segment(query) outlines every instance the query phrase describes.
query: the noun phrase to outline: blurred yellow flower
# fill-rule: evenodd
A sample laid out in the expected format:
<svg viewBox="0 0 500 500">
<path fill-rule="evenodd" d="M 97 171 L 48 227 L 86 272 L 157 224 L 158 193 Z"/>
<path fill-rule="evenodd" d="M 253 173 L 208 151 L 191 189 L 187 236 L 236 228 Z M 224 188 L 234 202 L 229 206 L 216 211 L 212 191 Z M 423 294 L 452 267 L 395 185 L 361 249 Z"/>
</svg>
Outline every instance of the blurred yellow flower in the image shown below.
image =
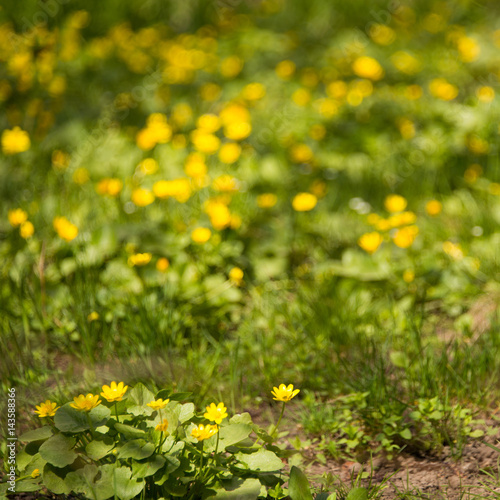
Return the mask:
<svg viewBox="0 0 500 500">
<path fill-rule="evenodd" d="M 473 164 L 468 167 L 464 173 L 464 178 L 466 182 L 472 184 L 476 182 L 478 178 L 482 175 L 483 171 L 482 167 L 477 164 Z"/>
<path fill-rule="evenodd" d="M 190 177 L 194 179 L 203 179 L 206 175 L 208 170 L 205 161 L 205 156 L 200 153 L 191 153 L 186 159 L 184 170 L 186 174 Z"/>
<path fill-rule="evenodd" d="M 31 477 L 34 479 L 38 478 L 40 475 L 41 474 L 39 469 L 37 468 L 33 470 L 31 474 Z"/>
<path fill-rule="evenodd" d="M 146 151 L 151 149 L 159 143 L 162 144 L 166 143 L 171 139 L 172 133 L 172 128 L 167 122 L 166 116 L 160 113 L 153 113 L 147 118 L 146 127 L 142 129 L 137 133 L 136 142 L 139 148 Z"/>
<path fill-rule="evenodd" d="M 115 381 L 112 381 L 110 385 L 103 385 L 101 395 L 104 398 L 109 402 L 114 402 L 121 401 L 127 390 L 128 386 L 121 382 L 117 384 Z"/>
<path fill-rule="evenodd" d="M 30 148 L 31 144 L 29 136 L 27 132 L 22 130 L 20 127 L 16 126 L 12 130 L 6 129 L 3 131 L 1 139 L 2 150 L 5 155 L 11 155 L 24 152 Z"/>
<path fill-rule="evenodd" d="M 407 200 L 403 197 L 396 194 L 386 196 L 384 201 L 384 205 L 387 211 L 391 213 L 402 212 L 406 208 L 407 204 Z"/>
<path fill-rule="evenodd" d="M 150 190 L 143 188 L 137 188 L 132 191 L 131 198 L 132 201 L 136 206 L 143 207 L 147 206 L 153 203 L 155 199 L 155 195 Z"/>
<path fill-rule="evenodd" d="M 92 322 L 98 320 L 100 317 L 99 313 L 95 312 L 97 311 L 92 311 L 87 317 L 87 321 L 90 322 Z"/>
<path fill-rule="evenodd" d="M 388 223 L 389 228 L 396 228 L 408 224 L 412 224 L 416 221 L 417 217 L 415 213 L 410 211 L 404 211 L 406 212 L 397 213 L 389 217 L 386 222 Z"/>
<path fill-rule="evenodd" d="M 63 217 L 55 217 L 53 221 L 53 226 L 59 237 L 67 241 L 67 242 L 71 241 L 76 238 L 78 234 L 78 230 L 77 226 L 70 222 L 67 218 L 62 216 Z"/>
<path fill-rule="evenodd" d="M 156 263 L 156 269 L 161 272 L 163 272 L 167 271 L 170 265 L 169 261 L 167 258 L 161 257 L 163 258 L 159 258 Z"/>
<path fill-rule="evenodd" d="M 258 100 L 264 97 L 266 93 L 265 87 L 260 83 L 250 83 L 245 86 L 242 92 L 242 97 L 247 100 L 251 101 Z"/>
<path fill-rule="evenodd" d="M 366 56 L 361 56 L 354 61 L 352 68 L 355 74 L 360 77 L 364 78 L 368 78 L 372 80 L 380 80 L 384 75 L 384 70 L 376 59 Z"/>
<path fill-rule="evenodd" d="M 495 196 L 500 196 L 500 183 L 490 183 L 490 184 L 488 189 L 491 194 Z"/>
<path fill-rule="evenodd" d="M 421 69 L 421 64 L 419 60 L 414 56 L 407 52 L 403 51 L 398 51 L 391 56 L 391 61 L 394 66 L 401 72 L 408 75 L 412 75 L 418 73 Z"/>
<path fill-rule="evenodd" d="M 63 151 L 59 150 L 56 150 L 52 152 L 51 158 L 53 167 L 57 170 L 65 170 L 68 166 L 70 162 L 70 155 L 67 153 Z"/>
<path fill-rule="evenodd" d="M 34 233 L 34 228 L 33 224 L 29 221 L 26 221 L 20 225 L 20 234 L 23 239 L 27 239 L 31 237 Z"/>
<path fill-rule="evenodd" d="M 89 411 L 98 406 L 101 402 L 98 395 L 94 395 L 89 392 L 86 396 L 82 394 L 74 398 L 74 402 L 70 404 L 70 406 L 80 411 Z"/>
<path fill-rule="evenodd" d="M 273 390 L 271 392 L 274 400 L 285 402 L 289 401 L 297 395 L 300 391 L 300 389 L 294 389 L 293 383 L 287 386 L 284 384 L 280 384 L 279 387 L 273 387 Z"/>
<path fill-rule="evenodd" d="M 300 88 L 295 91 L 292 95 L 292 99 L 295 104 L 302 107 L 306 106 L 311 100 L 311 95 L 310 91 L 306 89 Z"/>
<path fill-rule="evenodd" d="M 423 90 L 421 86 L 414 84 L 407 86 L 405 90 L 405 95 L 408 100 L 416 100 L 420 98 L 423 94 Z"/>
<path fill-rule="evenodd" d="M 75 184 L 82 185 L 86 183 L 90 180 L 90 178 L 88 170 L 84 167 L 78 167 L 74 172 L 72 176 L 72 179 Z"/>
<path fill-rule="evenodd" d="M 474 39 L 466 36 L 462 36 L 457 41 L 457 48 L 460 54 L 462 61 L 467 62 L 471 62 L 477 59 L 480 53 L 481 49 L 479 43 Z"/>
<path fill-rule="evenodd" d="M 413 224 L 412 226 L 408 226 L 403 228 L 398 229 L 393 236 L 393 240 L 396 245 L 401 248 L 407 248 L 411 246 L 419 232 L 419 228 Z"/>
<path fill-rule="evenodd" d="M 431 200 L 426 203 L 425 208 L 426 212 L 431 216 L 437 216 L 442 210 L 442 203 L 437 200 Z"/>
<path fill-rule="evenodd" d="M 415 273 L 413 270 L 409 269 L 408 269 L 404 271 L 403 276 L 403 280 L 407 283 L 411 283 L 415 278 Z"/>
<path fill-rule="evenodd" d="M 54 416 L 58 408 L 57 403 L 47 400 L 39 405 L 36 406 L 36 408 L 35 413 L 38 414 L 39 418 L 49 417 Z"/>
<path fill-rule="evenodd" d="M 211 437 L 218 432 L 218 425 L 208 425 L 204 426 L 203 424 L 199 424 L 198 426 L 192 429 L 191 433 L 192 437 L 196 438 L 198 441 L 202 441 Z"/>
<path fill-rule="evenodd" d="M 168 430 L 168 421 L 167 419 L 163 419 L 162 423 L 158 424 L 155 428 L 156 431 L 165 432 Z"/>
<path fill-rule="evenodd" d="M 128 258 L 128 265 L 132 267 L 137 266 L 144 266 L 148 264 L 151 260 L 152 258 L 152 254 L 150 253 L 135 253 L 137 254 L 130 255 Z"/>
<path fill-rule="evenodd" d="M 219 151 L 218 156 L 221 162 L 227 164 L 231 164 L 237 161 L 241 154 L 241 147 L 239 144 L 232 142 L 226 143 L 222 145 Z"/>
<path fill-rule="evenodd" d="M 213 133 L 217 131 L 221 126 L 221 121 L 218 115 L 212 114 L 203 114 L 197 119 L 196 124 L 197 128 L 207 133 Z"/>
<path fill-rule="evenodd" d="M 483 86 L 479 88 L 478 88 L 476 92 L 477 98 L 478 96 L 479 101 L 483 102 L 488 103 L 493 101 L 495 97 L 495 91 L 492 87 L 488 86 Z"/>
<path fill-rule="evenodd" d="M 309 211 L 313 209 L 316 205 L 318 200 L 316 196 L 310 193 L 298 193 L 294 198 L 292 202 L 293 209 L 300 212 Z"/>
<path fill-rule="evenodd" d="M 358 241 L 358 245 L 369 254 L 373 254 L 377 250 L 381 244 L 383 240 L 382 236 L 377 232 L 372 232 L 370 233 L 366 233 L 361 236 Z"/>
<path fill-rule="evenodd" d="M 286 60 L 279 62 L 275 69 L 276 74 L 281 78 L 285 80 L 287 80 L 291 78 L 295 71 L 296 67 L 295 63 L 289 60 Z"/>
<path fill-rule="evenodd" d="M 271 193 L 266 193 L 259 195 L 257 198 L 257 205 L 261 208 L 271 208 L 276 205 L 277 201 L 277 197 L 275 194 Z"/>
<path fill-rule="evenodd" d="M 396 35 L 393 29 L 386 25 L 380 24 L 373 24 L 369 30 L 369 35 L 377 44 L 385 46 L 390 44 L 396 39 Z"/>
<path fill-rule="evenodd" d="M 244 275 L 244 273 L 242 269 L 238 267 L 235 267 L 230 270 L 229 274 L 229 278 L 231 282 L 238 286 L 242 283 Z"/>
<path fill-rule="evenodd" d="M 204 415 L 205 418 L 217 424 L 221 424 L 222 420 L 228 417 L 227 409 L 221 401 L 217 406 L 215 403 L 211 403 L 210 405 L 206 407 L 206 412 Z"/>
<path fill-rule="evenodd" d="M 192 189 L 191 190 L 191 185 L 188 179 L 181 178 L 177 179 L 168 181 L 164 180 L 157 181 L 153 186 L 153 191 L 155 196 L 161 199 L 172 197 L 176 199 L 179 203 L 184 203 L 190 198 Z"/>
<path fill-rule="evenodd" d="M 442 247 L 444 252 L 455 260 L 462 260 L 464 256 L 463 250 L 462 250 L 461 246 L 450 241 L 447 241 L 443 243 Z"/>
<path fill-rule="evenodd" d="M 28 216 L 27 212 L 19 208 L 17 209 L 9 210 L 8 213 L 8 220 L 12 227 L 17 227 L 27 221 Z"/>
<path fill-rule="evenodd" d="M 245 121 L 235 122 L 229 124 L 224 127 L 224 134 L 226 138 L 237 141 L 244 139 L 250 135 L 252 130 L 252 127 L 250 123 Z"/>
<path fill-rule="evenodd" d="M 212 186 L 216 191 L 224 192 L 228 193 L 238 191 L 239 187 L 238 180 L 232 176 L 227 174 L 225 174 L 218 177 L 213 181 Z"/>
<path fill-rule="evenodd" d="M 449 101 L 454 99 L 457 97 L 459 90 L 455 85 L 451 84 L 443 78 L 436 78 L 431 81 L 429 85 L 429 90 L 433 96 L 445 101 Z"/>
<path fill-rule="evenodd" d="M 151 401 L 151 402 L 146 405 L 152 408 L 152 409 L 157 411 L 163 409 L 167 405 L 170 400 L 169 399 L 163 400 L 161 397 L 160 399 Z"/>
<path fill-rule="evenodd" d="M 203 227 L 198 227 L 192 231 L 191 236 L 192 240 L 196 243 L 203 243 L 207 242 L 210 238 L 212 233 L 211 233 L 210 229 Z"/>
<path fill-rule="evenodd" d="M 306 144 L 296 144 L 291 147 L 290 154 L 292 160 L 297 163 L 306 163 L 312 160 L 314 155 L 310 147 Z"/>
<path fill-rule="evenodd" d="M 146 158 L 139 163 L 138 168 L 140 171 L 146 175 L 151 175 L 155 173 L 159 170 L 159 166 L 157 161 L 155 159 L 151 158 Z"/>
<path fill-rule="evenodd" d="M 201 98 L 205 101 L 209 101 L 209 102 L 217 100 L 222 92 L 222 90 L 220 86 L 214 83 L 205 83 L 200 89 L 200 94 Z"/>
<path fill-rule="evenodd" d="M 220 71 L 223 76 L 227 78 L 233 78 L 238 75 L 241 71 L 243 67 L 243 61 L 237 56 L 233 55 L 226 58 L 221 61 Z"/>
<path fill-rule="evenodd" d="M 100 181 L 97 185 L 96 190 L 99 194 L 103 195 L 107 195 L 112 197 L 116 197 L 121 191 L 123 187 L 123 183 L 120 179 L 116 178 L 105 178 Z"/>
<path fill-rule="evenodd" d="M 347 94 L 348 86 L 344 81 L 340 80 L 336 80 L 329 83 L 326 88 L 326 91 L 329 96 L 339 100 Z"/>
<path fill-rule="evenodd" d="M 211 155 L 215 153 L 219 149 L 220 145 L 220 139 L 216 136 L 201 129 L 197 129 L 192 132 L 191 133 L 190 137 L 194 147 L 199 152 Z"/>
<path fill-rule="evenodd" d="M 309 131 L 309 136 L 314 140 L 318 141 L 324 138 L 326 134 L 326 129 L 324 125 L 320 124 L 314 124 Z"/>
<path fill-rule="evenodd" d="M 218 230 L 221 230 L 227 227 L 231 224 L 231 214 L 227 206 L 223 203 L 216 201 L 210 200 L 205 206 L 205 212 L 209 215 L 210 221 L 213 227 Z"/>
</svg>

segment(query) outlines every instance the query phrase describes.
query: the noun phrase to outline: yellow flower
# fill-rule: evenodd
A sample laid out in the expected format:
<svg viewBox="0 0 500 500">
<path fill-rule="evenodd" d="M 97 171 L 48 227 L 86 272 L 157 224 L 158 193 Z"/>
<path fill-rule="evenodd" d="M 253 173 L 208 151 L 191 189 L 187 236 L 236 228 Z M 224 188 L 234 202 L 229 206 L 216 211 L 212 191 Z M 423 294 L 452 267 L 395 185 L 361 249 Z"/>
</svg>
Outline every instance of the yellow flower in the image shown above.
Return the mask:
<svg viewBox="0 0 500 500">
<path fill-rule="evenodd" d="M 154 410 L 160 410 L 164 408 L 168 404 L 169 400 L 170 399 L 163 400 L 161 397 L 160 399 L 151 401 L 151 402 L 146 405 L 150 407 Z"/>
<path fill-rule="evenodd" d="M 108 402 L 112 402 L 121 401 L 124 395 L 128 388 L 123 382 L 117 383 L 113 380 L 110 385 L 103 385 L 101 394 Z"/>
<path fill-rule="evenodd" d="M 165 272 L 169 268 L 170 264 L 168 259 L 163 257 L 161 259 L 160 257 L 156 263 L 156 269 L 161 272 Z"/>
<path fill-rule="evenodd" d="M 68 166 L 70 162 L 70 155 L 67 153 L 63 151 L 59 150 L 54 150 L 51 157 L 53 167 L 57 170 L 65 170 Z"/>
<path fill-rule="evenodd" d="M 208 83 L 203 85 L 200 89 L 200 95 L 203 100 L 211 102 L 217 100 L 220 95 L 222 91 L 220 86 L 216 84 L 212 83 Z"/>
<path fill-rule="evenodd" d="M 412 269 L 408 269 L 404 271 L 403 276 L 403 280 L 407 283 L 411 283 L 415 278 L 415 273 Z"/>
<path fill-rule="evenodd" d="M 166 116 L 160 113 L 154 113 L 148 117 L 147 121 L 146 128 L 140 130 L 136 137 L 136 142 L 139 148 L 143 150 L 149 150 L 159 143 L 163 144 L 169 141 L 172 135 L 172 128 L 168 125 Z"/>
<path fill-rule="evenodd" d="M 372 232 L 370 233 L 366 233 L 361 236 L 358 241 L 358 245 L 369 254 L 373 254 L 377 250 L 381 244 L 383 240 L 382 236 L 377 232 Z"/>
<path fill-rule="evenodd" d="M 238 75 L 241 71 L 243 67 L 243 61 L 237 56 L 232 55 L 226 58 L 221 61 L 220 70 L 222 75 L 227 78 L 233 78 Z"/>
<path fill-rule="evenodd" d="M 202 227 L 198 227 L 192 231 L 191 236 L 192 240 L 196 243 L 200 243 L 199 244 L 207 242 L 210 238 L 211 237 L 211 233 L 210 229 Z"/>
<path fill-rule="evenodd" d="M 369 28 L 369 33 L 370 37 L 379 45 L 388 45 L 392 43 L 396 39 L 396 35 L 393 29 L 385 25 L 381 24 L 375 24 Z"/>
<path fill-rule="evenodd" d="M 431 81 L 429 85 L 429 89 L 432 95 L 442 100 L 448 101 L 452 100 L 457 96 L 459 91 L 456 86 L 448 82 L 443 78 L 436 78 Z"/>
<path fill-rule="evenodd" d="M 209 134 L 217 131 L 221 127 L 221 123 L 220 119 L 217 115 L 213 114 L 204 114 L 199 117 L 196 122 L 197 128 Z"/>
<path fill-rule="evenodd" d="M 206 412 L 204 415 L 205 418 L 217 424 L 221 424 L 222 420 L 228 417 L 227 409 L 221 401 L 217 406 L 215 403 L 211 403 L 210 405 L 206 407 Z"/>
<path fill-rule="evenodd" d="M 48 417 L 54 416 L 58 408 L 57 403 L 47 400 L 44 402 L 37 406 L 36 407 L 35 413 L 37 413 L 39 417 L 39 418 Z"/>
<path fill-rule="evenodd" d="M 64 217 L 55 217 L 53 221 L 53 226 L 58 234 L 58 236 L 67 241 L 72 241 L 78 234 L 78 230 L 77 226 L 72 223 Z"/>
<path fill-rule="evenodd" d="M 250 123 L 245 121 L 237 122 L 228 124 L 224 128 L 224 134 L 226 138 L 230 139 L 235 141 L 244 139 L 249 136 L 252 130 L 252 127 Z"/>
<path fill-rule="evenodd" d="M 167 419 L 163 419 L 162 423 L 158 424 L 155 428 L 156 431 L 165 432 L 167 431 L 168 427 L 168 421 Z"/>
<path fill-rule="evenodd" d="M 117 178 L 106 178 L 101 180 L 98 184 L 96 189 L 99 194 L 104 195 L 108 195 L 112 197 L 116 197 L 121 191 L 123 186 L 123 182 Z"/>
<path fill-rule="evenodd" d="M 9 210 L 8 213 L 8 219 L 10 224 L 14 227 L 20 226 L 21 225 L 25 222 L 27 221 L 28 216 L 27 212 L 19 208 L 17 209 Z"/>
<path fill-rule="evenodd" d="M 212 185 L 215 190 L 222 192 L 233 192 L 239 190 L 239 184 L 237 179 L 227 174 L 225 174 L 218 177 L 213 181 Z"/>
<path fill-rule="evenodd" d="M 229 278 L 232 283 L 239 286 L 243 280 L 244 274 L 242 269 L 238 267 L 235 267 L 230 270 L 229 274 Z"/>
<path fill-rule="evenodd" d="M 74 402 L 70 404 L 70 406 L 80 411 L 89 411 L 98 406 L 101 402 L 98 395 L 94 395 L 89 392 L 86 396 L 82 394 L 74 398 Z"/>
<path fill-rule="evenodd" d="M 219 431 L 217 425 L 205 425 L 201 424 L 196 427 L 192 429 L 191 433 L 192 437 L 193 437 L 200 441 L 207 439 L 214 435 Z"/>
<path fill-rule="evenodd" d="M 401 212 L 407 207 L 407 202 L 405 198 L 399 195 L 389 195 L 385 198 L 384 205 L 387 211 L 391 213 Z"/>
<path fill-rule="evenodd" d="M 279 388 L 273 387 L 272 395 L 274 396 L 274 400 L 278 401 L 287 402 L 297 395 L 301 391 L 298 389 L 294 389 L 293 383 L 287 386 L 284 384 L 280 384 Z"/>
<path fill-rule="evenodd" d="M 154 194 L 150 190 L 143 188 L 138 188 L 133 190 L 131 197 L 132 202 L 137 206 L 144 207 L 149 205 L 154 202 L 155 198 Z"/>
<path fill-rule="evenodd" d="M 291 148 L 290 153 L 291 158 L 294 162 L 299 163 L 307 163 L 313 159 L 313 152 L 309 146 L 305 144 L 296 144 Z"/>
<path fill-rule="evenodd" d="M 231 164 L 237 161 L 241 154 L 241 146 L 236 143 L 232 142 L 228 143 L 222 145 L 220 149 L 218 154 L 219 158 L 223 163 L 227 164 Z"/>
<path fill-rule="evenodd" d="M 24 152 L 29 149 L 31 144 L 29 136 L 27 132 L 22 130 L 17 126 L 11 130 L 7 129 L 3 131 L 1 139 L 2 150 L 4 154 L 11 155 Z"/>
<path fill-rule="evenodd" d="M 192 153 L 186 158 L 186 163 L 184 168 L 186 175 L 194 179 L 202 179 L 206 176 L 207 172 L 207 167 L 205 163 L 205 158 L 203 154 L 199 153 Z"/>
<path fill-rule="evenodd" d="M 159 167 L 158 163 L 155 159 L 151 158 L 146 158 L 139 163 L 138 167 L 140 171 L 146 175 L 150 175 L 155 173 L 158 171 Z"/>
<path fill-rule="evenodd" d="M 74 172 L 72 176 L 72 181 L 79 185 L 83 185 L 84 184 L 90 180 L 90 178 L 88 170 L 84 167 L 78 167 Z"/>
<path fill-rule="evenodd" d="M 97 311 L 92 311 L 87 317 L 87 321 L 90 322 L 92 322 L 98 320 L 100 317 L 99 313 L 95 312 Z"/>
<path fill-rule="evenodd" d="M 312 210 L 317 204 L 317 197 L 313 194 L 303 192 L 305 193 L 300 193 L 295 196 L 292 202 L 292 207 L 293 205 L 294 210 L 301 212 L 308 211 Z"/>
<path fill-rule="evenodd" d="M 368 78 L 372 80 L 380 80 L 384 75 L 384 70 L 376 59 L 367 56 L 363 56 L 356 59 L 351 67 L 356 75 L 363 78 Z"/>
<path fill-rule="evenodd" d="M 442 210 L 442 203 L 437 200 L 431 200 L 426 203 L 425 208 L 427 213 L 431 216 L 437 216 Z"/>
<path fill-rule="evenodd" d="M 283 79 L 286 80 L 290 79 L 293 74 L 294 74 L 296 67 L 295 63 L 289 60 L 285 60 L 283 61 L 282 61 L 276 66 L 275 71 L 278 76 Z"/>
<path fill-rule="evenodd" d="M 260 83 L 250 83 L 245 86 L 242 92 L 242 97 L 247 100 L 252 101 L 261 99 L 265 96 L 266 90 L 264 86 Z"/>
<path fill-rule="evenodd" d="M 31 476 L 34 480 L 35 479 L 41 475 L 39 474 L 41 474 L 39 469 L 37 468 L 32 471 Z"/>
<path fill-rule="evenodd" d="M 419 231 L 418 227 L 414 225 L 408 226 L 397 230 L 393 237 L 393 240 L 396 245 L 401 248 L 406 248 L 410 247 L 413 243 Z"/>
<path fill-rule="evenodd" d="M 266 193 L 259 195 L 257 198 L 257 205 L 261 208 L 271 208 L 276 205 L 277 201 L 277 197 L 275 194 L 271 193 Z"/>
<path fill-rule="evenodd" d="M 129 266 L 133 267 L 136 266 L 144 266 L 148 264 L 151 260 L 152 258 L 152 254 L 150 253 L 138 253 L 136 254 L 130 255 L 128 258 L 128 262 Z"/>
<path fill-rule="evenodd" d="M 180 179 L 169 180 L 171 181 L 161 180 L 156 182 L 153 186 L 153 191 L 156 197 L 163 199 L 165 198 L 172 197 L 176 199 L 179 203 L 184 203 L 190 198 L 191 194 L 191 185 L 189 180 L 185 178 L 178 178 Z"/>
<path fill-rule="evenodd" d="M 442 248 L 443 246 L 443 251 L 455 260 L 462 260 L 464 256 L 464 254 L 460 244 L 456 244 L 450 241 L 447 241 L 443 243 Z"/>
<path fill-rule="evenodd" d="M 27 222 L 22 223 L 20 227 L 20 234 L 22 238 L 27 239 L 31 237 L 34 233 L 34 228 L 33 224 L 29 221 L 25 221 Z"/>
<path fill-rule="evenodd" d="M 231 214 L 229 210 L 226 205 L 220 202 L 216 201 L 209 201 L 205 209 L 210 218 L 210 221 L 213 227 L 218 230 L 221 230 L 227 227 L 231 224 Z"/>
<path fill-rule="evenodd" d="M 479 101 L 488 103 L 492 101 L 495 97 L 495 91 L 492 87 L 488 86 L 483 86 L 476 90 L 476 94 L 479 100 Z"/>
<path fill-rule="evenodd" d="M 190 137 L 194 147 L 199 152 L 211 155 L 215 153 L 219 149 L 220 145 L 220 139 L 216 136 L 201 129 L 196 129 L 191 133 Z"/>
</svg>

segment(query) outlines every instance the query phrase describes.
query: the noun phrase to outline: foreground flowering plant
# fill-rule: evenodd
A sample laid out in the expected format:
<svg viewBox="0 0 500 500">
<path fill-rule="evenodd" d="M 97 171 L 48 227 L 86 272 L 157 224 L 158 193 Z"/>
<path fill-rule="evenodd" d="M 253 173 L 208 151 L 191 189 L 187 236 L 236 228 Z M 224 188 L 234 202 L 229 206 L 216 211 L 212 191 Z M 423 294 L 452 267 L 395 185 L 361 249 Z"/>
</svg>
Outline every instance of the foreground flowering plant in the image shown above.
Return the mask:
<svg viewBox="0 0 500 500">
<path fill-rule="evenodd" d="M 268 432 L 255 425 L 248 413 L 230 416 L 223 402 L 211 403 L 198 415 L 192 402 L 185 402 L 190 393 L 171 393 L 164 389 L 155 394 L 140 383 L 130 390 L 123 382 L 114 382 L 103 386 L 100 395 L 91 393 L 76 395 L 72 401 L 60 406 L 49 400 L 39 404 L 34 411 L 45 425 L 22 435 L 19 440 L 27 444 L 18 461 L 17 491 L 34 491 L 44 488 L 57 495 L 77 494 L 82 498 L 105 500 L 109 498 L 128 500 L 135 498 L 159 499 L 176 498 L 194 499 L 207 498 L 235 498 L 273 498 L 285 498 L 288 491 L 282 485 L 289 479 L 280 472 L 284 465 L 283 459 L 297 452 L 276 446 L 277 428 L 283 416 L 285 405 L 300 392 L 291 385 L 281 384 L 272 391 L 275 400 L 284 402 L 277 425 L 270 428 Z M 291 472 L 298 476 L 291 484 L 297 484 L 297 478 L 305 478 L 295 467 Z"/>
</svg>

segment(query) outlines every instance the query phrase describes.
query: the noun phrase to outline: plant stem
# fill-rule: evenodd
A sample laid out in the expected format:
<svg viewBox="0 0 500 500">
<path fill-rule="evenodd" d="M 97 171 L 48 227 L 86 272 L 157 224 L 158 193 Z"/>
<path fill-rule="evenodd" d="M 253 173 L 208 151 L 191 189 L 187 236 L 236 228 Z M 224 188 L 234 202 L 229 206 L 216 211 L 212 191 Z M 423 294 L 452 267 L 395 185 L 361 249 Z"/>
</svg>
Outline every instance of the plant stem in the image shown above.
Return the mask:
<svg viewBox="0 0 500 500">
<path fill-rule="evenodd" d="M 117 423 L 120 423 L 119 418 L 117 406 L 117 402 L 116 401 L 114 406 L 115 408 L 115 413 L 117 421 Z"/>
<path fill-rule="evenodd" d="M 274 433 L 277 437 L 277 431 L 280 424 L 285 410 L 286 404 L 283 400 L 283 403 L 280 415 L 277 423 L 274 430 L 273 435 Z"/>
</svg>

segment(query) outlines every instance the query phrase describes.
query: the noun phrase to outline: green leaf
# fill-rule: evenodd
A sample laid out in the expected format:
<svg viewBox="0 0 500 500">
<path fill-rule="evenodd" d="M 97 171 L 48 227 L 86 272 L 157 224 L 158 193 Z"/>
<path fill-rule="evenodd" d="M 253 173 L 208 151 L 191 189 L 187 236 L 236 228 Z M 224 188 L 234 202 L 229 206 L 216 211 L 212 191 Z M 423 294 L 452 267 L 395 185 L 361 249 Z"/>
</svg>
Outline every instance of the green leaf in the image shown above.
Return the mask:
<svg viewBox="0 0 500 500">
<path fill-rule="evenodd" d="M 181 423 L 183 423 L 187 421 L 194 416 L 195 412 L 195 407 L 193 403 L 185 403 L 187 404 L 180 405 L 179 416 L 178 416 L 180 424 Z"/>
<path fill-rule="evenodd" d="M 44 467 L 42 474 L 43 484 L 52 492 L 59 495 L 62 494 L 69 494 L 71 490 L 65 482 L 66 471 L 62 470 L 64 469 L 57 468 L 48 463 Z"/>
<path fill-rule="evenodd" d="M 251 416 L 248 412 L 243 412 L 245 413 L 234 415 L 229 421 L 230 423 L 235 424 L 244 424 L 251 425 L 253 424 Z"/>
<path fill-rule="evenodd" d="M 405 368 L 409 366 L 410 362 L 408 357 L 404 352 L 398 351 L 394 351 L 390 353 L 390 359 L 392 363 L 395 367 L 401 368 Z"/>
<path fill-rule="evenodd" d="M 484 435 L 484 431 L 479 429 L 477 429 L 469 433 L 469 436 L 473 438 L 478 438 L 483 436 Z"/>
<path fill-rule="evenodd" d="M 95 499 L 99 498 L 96 491 L 95 482 L 95 477 L 97 476 L 98 470 L 97 466 L 91 464 L 87 464 L 82 468 L 68 473 L 65 480 L 66 483 L 73 492 L 78 493 L 83 493 L 88 498 Z"/>
<path fill-rule="evenodd" d="M 140 462 L 132 461 L 132 476 L 135 478 L 142 478 L 150 476 L 154 474 L 166 464 L 166 460 L 163 456 L 159 455 L 154 455 L 144 462 Z"/>
<path fill-rule="evenodd" d="M 233 481 L 234 484 L 230 486 L 230 489 L 218 489 L 216 494 L 209 497 L 209 499 L 220 500 L 256 500 L 260 494 L 261 484 L 258 479 L 249 479 L 243 480 L 239 478 Z"/>
<path fill-rule="evenodd" d="M 88 412 L 78 410 L 70 406 L 70 403 L 68 403 L 59 408 L 54 417 L 54 421 L 56 428 L 63 432 L 68 432 L 72 433 L 85 431 L 90 428 L 87 415 L 90 417 L 94 429 L 106 423 L 110 415 L 110 411 L 107 407 L 100 405 Z"/>
<path fill-rule="evenodd" d="M 346 500 L 368 500 L 368 492 L 365 488 L 359 487 L 351 490 L 346 498 Z"/>
<path fill-rule="evenodd" d="M 61 468 L 73 463 L 76 459 L 77 455 L 73 449 L 75 445 L 76 441 L 73 437 L 68 437 L 61 434 L 56 434 L 43 443 L 39 450 L 41 457 L 49 463 L 57 467 Z"/>
<path fill-rule="evenodd" d="M 142 384 L 138 383 L 130 392 L 127 401 L 128 407 L 127 412 L 136 416 L 145 415 L 151 415 L 154 410 L 146 405 L 155 399 L 154 394 Z"/>
<path fill-rule="evenodd" d="M 126 437 L 129 438 L 138 438 L 143 437 L 147 434 L 142 430 L 135 427 L 124 424 L 118 423 L 114 424 L 114 428 Z"/>
<path fill-rule="evenodd" d="M 181 393 L 176 393 L 172 394 L 167 398 L 171 400 L 172 401 L 184 401 L 188 399 L 192 396 L 192 392 L 179 392 Z"/>
<path fill-rule="evenodd" d="M 410 430 L 410 429 L 407 428 L 405 429 L 399 433 L 402 438 L 404 439 L 409 440 L 412 438 L 412 434 Z"/>
<path fill-rule="evenodd" d="M 109 437 L 104 437 L 104 439 L 95 439 L 88 443 L 85 449 L 89 457 L 93 460 L 99 460 L 109 454 L 115 445 L 114 441 Z"/>
<path fill-rule="evenodd" d="M 248 469 L 254 470 L 258 470 L 265 472 L 280 470 L 284 465 L 280 458 L 276 456 L 276 454 L 270 451 L 262 449 L 259 449 L 257 452 L 249 454 L 241 453 L 237 453 L 235 456 L 237 460 L 248 467 Z"/>
<path fill-rule="evenodd" d="M 37 483 L 40 481 L 37 479 L 24 479 L 26 480 L 21 480 L 16 482 L 16 492 L 32 492 L 40 490 L 42 487 L 42 485 Z"/>
<path fill-rule="evenodd" d="M 219 450 L 223 450 L 244 440 L 249 436 L 253 429 L 249 425 L 243 424 L 230 424 L 220 427 L 219 432 Z M 215 450 L 215 443 L 212 443 L 212 446 L 207 446 L 207 451 L 209 452 Z"/>
<path fill-rule="evenodd" d="M 130 500 L 139 494 L 143 489 L 145 485 L 144 481 L 139 482 L 135 479 L 131 479 L 132 471 L 126 467 L 119 467 L 114 470 L 113 477 L 112 479 L 116 496 L 121 500 Z"/>
<path fill-rule="evenodd" d="M 152 455 L 155 449 L 155 445 L 143 439 L 135 439 L 137 440 L 130 441 L 120 448 L 117 455 L 120 458 L 132 458 L 138 460 L 147 458 Z"/>
<path fill-rule="evenodd" d="M 49 426 L 45 426 L 31 431 L 29 431 L 23 434 L 19 437 L 19 441 L 28 442 L 36 441 L 41 440 L 45 440 L 49 438 L 53 435 L 53 429 Z"/>
<path fill-rule="evenodd" d="M 292 466 L 290 474 L 288 489 L 288 493 L 292 500 L 313 500 L 309 484 L 307 478 L 303 472 L 299 468 Z"/>
</svg>

